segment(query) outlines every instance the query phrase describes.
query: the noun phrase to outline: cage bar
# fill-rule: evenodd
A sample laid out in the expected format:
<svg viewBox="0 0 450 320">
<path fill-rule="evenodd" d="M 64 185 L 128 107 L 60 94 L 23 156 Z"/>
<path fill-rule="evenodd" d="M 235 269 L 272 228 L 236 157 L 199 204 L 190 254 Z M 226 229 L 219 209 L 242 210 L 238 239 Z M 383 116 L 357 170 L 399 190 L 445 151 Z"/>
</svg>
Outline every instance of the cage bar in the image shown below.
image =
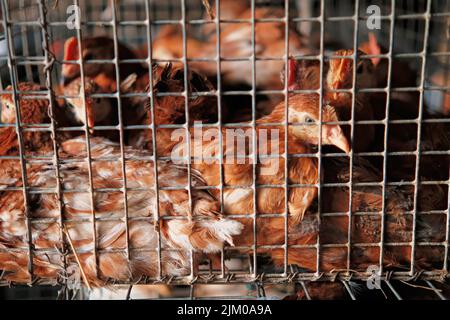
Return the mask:
<svg viewBox="0 0 450 320">
<path fill-rule="evenodd" d="M 430 22 L 430 16 L 432 0 L 427 0 L 426 5 L 424 39 L 422 55 L 422 63 L 420 77 L 420 93 L 418 117 L 417 130 L 416 162 L 415 165 L 415 180 L 416 184 L 414 190 L 414 202 L 413 215 L 414 213 L 413 224 L 412 238 L 411 247 L 412 245 L 411 254 L 411 259 L 410 274 L 413 275 L 415 271 L 415 263 L 414 265 L 415 258 L 417 214 L 420 173 L 421 144 L 422 132 L 422 122 L 424 106 L 424 91 L 423 87 L 425 82 L 426 62 L 427 64 L 426 54 L 428 50 L 428 45 Z"/>
<path fill-rule="evenodd" d="M 153 58 L 151 25 L 150 4 L 151 0 L 146 0 L 145 2 L 147 29 L 147 36 L 149 40 L 147 43 L 148 56 L 149 76 L 149 87 L 153 89 Z M 156 152 L 153 152 L 153 162 L 154 168 L 153 172 L 155 180 L 154 189 L 156 200 L 154 211 L 154 225 L 157 231 L 159 228 L 160 223 L 159 192 L 158 164 Z M 158 263 L 158 278 L 162 278 L 161 246 L 161 237 L 160 232 L 157 232 L 157 241 Z M 156 138 L 156 130 L 155 121 L 152 121 L 150 127 L 152 134 L 152 150 L 156 150 L 157 145 Z M 152 90 L 150 89 L 148 94 L 150 101 L 150 111 L 152 119 L 155 119 L 154 95 Z"/>
<path fill-rule="evenodd" d="M 87 120 L 83 127 L 85 136 L 86 150 L 86 160 L 88 164 L 89 190 L 91 205 L 92 222 L 93 248 L 93 252 L 96 264 L 96 270 L 97 278 L 99 275 L 99 262 L 97 248 L 97 238 L 95 213 L 94 202 L 94 186 L 93 182 L 92 161 L 91 155 L 90 134 L 88 125 Z M 86 106 L 85 75 L 84 74 L 84 60 L 81 46 L 82 40 L 82 34 L 81 29 L 76 29 L 76 36 L 78 43 L 78 47 L 80 74 L 81 81 L 80 88 L 82 92 L 81 96 L 83 100 L 84 113 L 85 119 L 89 118 Z M 74 5 L 80 7 L 79 0 L 74 0 Z"/>
<path fill-rule="evenodd" d="M 66 248 L 64 239 L 66 238 L 64 232 L 65 228 L 64 224 L 63 209 L 64 203 L 63 205 L 60 174 L 59 159 L 59 148 L 56 139 L 57 135 L 56 130 L 56 125 L 54 116 L 55 112 L 53 85 L 51 73 L 55 62 L 55 58 L 49 50 L 49 44 L 50 36 L 47 29 L 47 8 L 43 0 L 39 0 L 39 10 L 41 22 L 43 45 L 45 61 L 45 73 L 46 87 L 48 91 L 47 98 L 49 102 L 49 113 L 51 124 L 51 131 L 53 146 L 54 157 L 53 158 L 53 165 L 55 169 L 56 187 L 56 191 L 58 202 L 59 217 L 58 222 L 60 228 L 59 232 L 61 241 L 61 250 L 63 257 L 64 270 L 67 270 L 67 257 L 65 254 Z"/>
</svg>

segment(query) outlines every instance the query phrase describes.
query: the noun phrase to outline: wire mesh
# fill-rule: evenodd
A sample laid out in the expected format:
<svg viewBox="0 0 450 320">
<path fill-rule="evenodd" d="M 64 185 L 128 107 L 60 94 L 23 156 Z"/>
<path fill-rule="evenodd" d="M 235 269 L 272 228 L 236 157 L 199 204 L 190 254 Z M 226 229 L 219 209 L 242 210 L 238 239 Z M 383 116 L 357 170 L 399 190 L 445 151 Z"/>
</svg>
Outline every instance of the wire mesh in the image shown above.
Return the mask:
<svg viewBox="0 0 450 320">
<path fill-rule="evenodd" d="M 221 5 L 216 5 L 208 18 L 202 1 L 186 0 L 157 1 L 137 0 L 123 2 L 108 0 L 91 3 L 87 1 L 15 1 L 1 0 L 2 35 L 0 46 L 0 94 L 11 94 L 15 107 L 15 124 L 0 123 L 0 128 L 15 127 L 18 138 L 18 156 L 1 156 L 0 159 L 20 161 L 21 185 L 0 185 L 1 192 L 22 191 L 27 243 L 25 248 L 0 246 L 1 252 L 26 253 L 29 278 L 26 284 L 45 283 L 67 285 L 67 273 L 49 281 L 35 278 L 35 256 L 60 254 L 65 272 L 72 259 L 92 254 L 97 277 L 116 284 L 169 284 L 192 285 L 191 298 L 196 284 L 253 284 L 257 285 L 299 283 L 305 298 L 311 298 L 304 281 L 340 281 L 351 300 L 356 298 L 350 281 L 371 279 L 372 272 L 354 262 L 366 253 L 376 255 L 377 276 L 383 279 L 382 285 L 397 299 L 403 299 L 390 281 L 424 280 L 427 289 L 440 299 L 446 298 L 430 280 L 445 280 L 448 276 L 450 224 L 450 186 L 448 162 L 449 149 L 429 149 L 425 145 L 423 132 L 439 125 L 449 125 L 449 116 L 424 116 L 427 110 L 442 106 L 449 89 L 449 1 L 427 0 L 413 2 L 397 0 L 365 1 L 248 1 L 249 17 L 222 18 Z M 197 215 L 178 216 L 160 214 L 160 191 L 187 191 L 189 212 L 193 212 L 193 194 L 197 189 L 218 193 L 221 213 L 228 219 L 251 221 L 251 245 L 224 246 L 219 254 L 219 268 L 211 260 L 205 265 L 198 264 L 195 250 L 188 251 L 189 274 L 178 276 L 164 273 L 164 255 L 180 249 L 164 246 L 160 226 L 169 221 L 200 221 Z M 219 156 L 210 158 L 224 164 L 222 128 L 250 128 L 252 152 L 244 157 L 252 166 L 250 185 L 230 185 L 225 182 L 224 166 L 219 166 L 219 181 L 217 185 L 193 185 L 191 162 L 187 161 L 187 183 L 183 186 L 161 186 L 158 172 L 161 162 L 191 159 L 191 130 L 197 128 L 218 128 Z M 115 83 L 121 83 L 123 67 L 136 63 L 148 66 L 149 88 L 154 88 L 154 65 L 169 63 L 182 63 L 183 89 L 179 92 L 155 92 L 125 93 L 119 88 L 111 92 L 87 93 L 85 67 L 97 64 L 113 66 Z M 62 65 L 80 65 L 80 92 L 85 120 L 89 117 L 86 100 L 98 98 L 116 100 L 118 123 L 89 126 L 87 122 L 80 126 L 60 127 L 54 118 L 56 100 L 72 98 L 55 88 L 62 76 Z M 351 94 L 351 114 L 349 119 L 331 123 L 350 128 L 351 151 L 347 154 L 328 150 L 323 142 L 324 110 L 327 103 L 326 72 L 332 59 L 352 60 L 351 88 L 336 88 L 330 93 Z M 317 191 L 315 207 L 307 212 L 319 226 L 345 220 L 345 242 L 325 242 L 319 229 L 308 243 L 291 244 L 290 195 L 293 189 L 309 189 Z M 288 120 L 291 113 L 289 96 L 294 94 L 318 94 L 320 104 L 317 153 L 291 154 L 287 127 L 295 125 Z M 258 183 L 258 127 L 284 125 L 283 146 L 283 184 Z M 156 99 L 163 97 L 182 97 L 184 101 L 184 124 L 146 124 L 130 125 L 125 122 L 126 98 L 143 97 L 148 99 L 151 119 L 155 119 Z M 68 188 L 61 181 L 61 166 L 80 159 L 61 159 L 57 137 L 68 132 L 81 132 L 85 144 L 88 185 Z M 99 269 L 106 254 L 125 253 L 125 261 L 129 266 L 137 252 L 156 252 L 157 271 L 154 276 L 129 276 L 125 279 L 107 279 Z M 113 58 L 87 59 L 78 45 L 78 61 L 65 60 L 62 54 L 65 40 L 73 35 L 80 44 L 86 37 L 105 35 L 113 40 Z M 391 222 L 389 202 L 394 190 L 412 190 L 412 205 L 401 213 L 410 229 L 411 239 L 396 240 L 388 226 Z M 291 89 L 287 83 L 293 71 L 289 68 L 291 58 L 305 62 L 318 62 L 320 85 L 314 89 Z M 20 101 L 37 98 L 48 100 L 51 122 L 36 129 L 21 123 Z M 158 130 L 183 129 L 188 153 L 180 159 L 158 155 Z M 241 28 L 250 26 L 248 37 L 251 52 L 245 57 L 226 56 L 223 30 L 231 25 Z M 92 158 L 91 130 L 103 132 L 117 131 L 120 150 L 119 158 Z M 385 85 L 378 87 L 361 87 L 358 62 L 374 59 L 387 62 Z M 155 56 L 154 48 L 159 32 L 167 26 L 180 27 L 181 56 Z M 263 55 L 260 51 L 260 25 L 282 24 L 282 56 Z M 50 131 L 52 139 L 52 156 L 46 157 L 26 154 L 23 132 Z M 216 97 L 217 120 L 212 123 L 192 123 L 189 107 L 193 98 Z M 125 230 L 124 246 L 118 249 L 101 248 L 98 229 L 107 221 L 122 222 Z M 313 183 L 289 182 L 290 160 L 310 158 L 317 162 L 317 181 Z M 131 223 L 144 220 L 152 222 L 157 234 L 156 247 L 140 248 L 131 246 Z M 359 94 L 383 94 L 383 118 L 358 120 L 357 111 Z M 27 166 L 44 162 L 54 166 L 55 188 L 41 188 L 28 185 Z M 283 96 L 285 115 L 281 123 L 259 124 L 261 98 Z M 151 138 L 152 155 L 137 159 L 127 153 L 126 134 L 134 130 L 145 130 Z M 151 162 L 154 182 L 149 188 L 132 186 L 128 181 L 127 164 L 139 160 Z M 70 240 L 64 226 L 85 222 L 90 224 L 93 246 L 86 250 L 69 250 Z M 120 167 L 120 186 L 96 188 L 94 165 L 98 162 L 113 162 Z M 89 193 L 89 218 L 65 217 L 65 193 Z M 214 65 L 214 89 L 207 91 L 190 91 L 190 71 L 207 64 Z M 99 216 L 96 201 L 98 193 L 122 195 L 123 216 L 119 218 Z M 31 199 L 44 194 L 56 194 L 58 218 L 36 218 L 32 213 Z M 282 214 L 258 212 L 258 195 L 269 189 L 274 190 L 282 188 L 284 210 Z M 227 213 L 225 207 L 225 192 L 234 190 L 251 193 L 253 212 Z M 152 216 L 132 218 L 129 212 L 131 193 L 153 191 Z M 59 248 L 37 248 L 33 236 L 34 227 L 58 223 Z M 188 40 L 195 37 L 202 41 L 205 26 L 214 27 L 215 50 L 211 56 L 191 56 Z M 408 94 L 416 95 L 417 117 L 391 119 L 392 100 Z M 355 150 L 361 128 L 381 127 L 383 146 L 381 150 Z M 260 86 L 264 65 L 272 62 L 282 62 L 285 81 L 276 88 Z M 232 98 L 244 100 L 251 108 L 245 123 L 227 122 L 223 114 Z M 381 189 L 381 207 L 370 210 L 353 209 L 361 188 Z M 360 181 L 353 170 L 361 157 L 380 165 L 381 181 Z M 402 128 L 414 128 L 415 137 L 413 149 L 389 150 L 391 133 Z M 283 240 L 276 243 L 257 237 L 266 220 L 283 218 Z M 329 160 L 348 158 L 348 181 L 328 181 L 326 177 Z M 354 223 L 375 218 L 380 229 L 371 242 L 358 242 Z M 292 54 L 292 25 L 311 39 L 313 50 L 308 54 Z M 329 191 L 340 188 L 348 191 L 347 210 L 326 212 Z M 421 203 L 421 193 L 441 187 L 446 207 L 425 208 Z M 240 77 L 250 79 L 245 89 L 228 87 L 225 74 L 231 64 L 237 70 L 243 65 Z M 445 159 L 444 173 L 433 179 L 425 178 L 423 159 Z M 392 179 L 393 163 L 414 158 L 411 178 Z M 71 5 L 79 6 L 81 13 L 81 28 L 69 31 L 66 8 Z M 356 50 L 373 33 L 385 51 L 369 54 Z M 371 18 L 366 8 L 375 4 L 381 11 L 381 28 L 373 32 L 366 25 Z M 144 47 L 147 54 L 129 59 L 120 57 L 121 43 L 133 48 Z M 293 256 L 305 254 L 315 261 L 299 271 L 292 271 Z M 385 261 L 395 255 L 408 255 L 409 264 L 394 269 Z M 340 250 L 345 251 L 345 264 L 334 268 L 327 255 Z M 43 91 L 21 92 L 19 82 L 35 82 L 42 85 Z M 259 9 L 268 7 L 282 9 L 283 16 L 259 17 Z M 283 262 L 281 268 L 263 259 L 273 252 L 282 252 Z M 439 219 L 439 230 L 422 230 L 423 219 Z M 401 61 L 413 71 L 414 80 L 396 68 Z M 238 257 L 242 262 L 236 270 L 229 266 L 229 257 Z M 435 255 L 439 262 L 418 266 L 419 261 Z M 337 54 L 335 50 L 348 47 L 354 49 L 350 55 Z M 399 77 L 407 78 L 400 87 L 393 84 Z M 263 296 L 264 287 L 255 291 L 257 296 Z"/>
</svg>

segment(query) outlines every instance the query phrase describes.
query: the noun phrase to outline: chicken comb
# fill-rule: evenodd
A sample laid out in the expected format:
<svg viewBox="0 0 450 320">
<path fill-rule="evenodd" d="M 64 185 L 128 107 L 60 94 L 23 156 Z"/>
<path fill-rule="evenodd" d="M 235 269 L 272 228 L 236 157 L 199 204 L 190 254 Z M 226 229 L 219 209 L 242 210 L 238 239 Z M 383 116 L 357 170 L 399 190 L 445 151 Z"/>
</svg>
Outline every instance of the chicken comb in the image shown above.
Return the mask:
<svg viewBox="0 0 450 320">
<path fill-rule="evenodd" d="M 288 77 L 287 84 L 289 89 L 295 89 L 296 84 L 297 76 L 296 77 L 297 69 L 298 65 L 296 60 L 295 60 L 293 56 L 289 57 L 288 66 Z"/>
<path fill-rule="evenodd" d="M 371 32 L 370 31 L 368 35 L 369 39 L 369 46 L 370 54 L 375 55 L 377 55 L 381 54 L 381 49 L 378 43 L 375 35 Z M 378 56 L 377 58 L 373 58 L 371 59 L 373 64 L 376 66 L 378 65 L 381 59 Z"/>
<path fill-rule="evenodd" d="M 78 41 L 76 37 L 71 37 L 65 42 L 64 49 L 64 60 L 68 61 L 73 60 L 78 60 Z"/>
</svg>

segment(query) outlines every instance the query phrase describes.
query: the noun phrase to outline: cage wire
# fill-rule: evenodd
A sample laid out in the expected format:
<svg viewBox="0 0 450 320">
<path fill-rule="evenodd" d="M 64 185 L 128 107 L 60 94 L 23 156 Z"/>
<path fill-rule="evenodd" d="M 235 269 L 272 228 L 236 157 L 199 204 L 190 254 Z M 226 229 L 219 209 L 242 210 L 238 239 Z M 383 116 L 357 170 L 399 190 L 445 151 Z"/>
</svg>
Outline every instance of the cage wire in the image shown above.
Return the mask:
<svg viewBox="0 0 450 320">
<path fill-rule="evenodd" d="M 24 81 L 35 82 L 45 87 L 47 91 L 31 93 L 39 98 L 49 99 L 51 107 L 55 98 L 68 98 L 53 89 L 61 77 L 61 65 L 66 62 L 61 55 L 64 39 L 75 36 L 79 42 L 86 36 L 106 35 L 114 40 L 117 58 L 119 41 L 132 48 L 147 46 L 148 52 L 152 49 L 151 41 L 164 25 L 176 25 L 180 27 L 183 43 L 183 56 L 179 59 L 157 60 L 150 56 L 137 61 L 148 65 L 157 62 L 181 62 L 184 67 L 184 88 L 188 87 L 187 71 L 190 63 L 197 60 L 187 57 L 186 37 L 190 36 L 203 37 L 202 28 L 207 25 L 214 26 L 214 32 L 220 40 L 220 28 L 228 24 L 250 24 L 252 28 L 250 39 L 252 49 L 249 57 L 241 60 L 251 66 L 251 88 L 246 92 L 227 91 L 220 76 L 221 64 L 235 60 L 219 55 L 218 59 L 201 58 L 197 62 L 213 63 L 217 65 L 218 76 L 215 91 L 195 94 L 217 97 L 218 122 L 210 126 L 222 128 L 225 124 L 221 118 L 222 98 L 235 95 L 244 95 L 250 98 L 251 112 L 252 144 L 256 150 L 256 129 L 258 96 L 274 93 L 284 95 L 287 115 L 289 89 L 286 82 L 283 89 L 262 91 L 257 88 L 257 61 L 278 59 L 285 62 L 284 73 L 289 63 L 289 31 L 287 21 L 295 23 L 297 30 L 317 41 L 317 55 L 294 57 L 298 59 L 319 61 L 321 72 L 330 59 L 339 58 L 332 53 L 339 48 L 358 48 L 372 32 L 386 52 L 375 55 L 363 55 L 356 53 L 348 57 L 355 63 L 360 59 L 380 58 L 387 61 L 387 82 L 385 88 L 356 88 L 357 73 L 354 69 L 352 88 L 346 91 L 352 94 L 354 106 L 357 92 L 380 92 L 386 95 L 386 118 L 372 123 L 384 126 L 385 144 L 382 152 L 350 153 L 350 175 L 347 183 L 328 185 L 321 182 L 323 162 L 335 155 L 323 149 L 320 142 L 317 151 L 319 183 L 313 186 L 317 189 L 317 217 L 319 221 L 344 216 L 348 224 L 348 237 L 345 243 L 322 243 L 318 233 L 315 243 L 310 245 L 288 245 L 288 210 L 281 215 L 285 222 L 284 245 L 262 245 L 257 242 L 258 220 L 264 218 L 255 211 L 245 217 L 253 219 L 253 245 L 248 247 L 224 247 L 220 256 L 220 270 L 215 270 L 210 262 L 196 270 L 194 266 L 194 253 L 190 251 L 190 274 L 183 276 L 164 275 L 161 271 L 161 253 L 166 250 L 159 241 L 157 249 L 159 272 L 155 278 L 143 277 L 126 281 L 112 280 L 108 283 L 130 286 L 125 298 L 130 298 L 133 285 L 144 284 L 185 285 L 182 297 L 201 299 L 196 289 L 200 285 L 232 284 L 246 286 L 250 295 L 241 298 L 269 298 L 264 290 L 269 286 L 286 286 L 286 295 L 302 290 L 306 299 L 312 298 L 307 289 L 315 281 L 332 281 L 340 283 L 349 298 L 356 299 L 354 284 L 360 281 L 364 282 L 372 276 L 369 271 L 352 269 L 352 253 L 356 250 L 379 249 L 378 270 L 383 294 L 398 299 L 404 298 L 406 294 L 396 289 L 395 281 L 419 281 L 426 292 L 438 299 L 446 299 L 445 291 L 437 281 L 448 279 L 450 213 L 448 176 L 438 181 L 421 181 L 421 158 L 440 154 L 448 157 L 450 150 L 424 152 L 419 138 L 413 152 L 388 152 L 387 137 L 392 125 L 413 124 L 420 138 L 424 126 L 449 122 L 449 118 L 423 119 L 422 114 L 426 106 L 432 110 L 440 107 L 449 89 L 449 33 L 450 1 L 440 0 L 408 1 L 404 0 L 306 1 L 296 0 L 248 1 L 251 19 L 220 19 L 220 10 L 214 11 L 215 19 L 208 18 L 202 0 L 180 0 L 158 1 L 132 0 L 128 1 L 28 0 L 11 1 L 1 0 L 0 79 L 1 94 L 12 93 L 16 107 L 20 98 L 17 83 Z M 352 191 L 360 186 L 353 178 L 352 169 L 356 156 L 381 158 L 382 180 L 371 185 L 382 189 L 382 212 L 355 212 L 350 208 L 346 213 L 323 213 L 322 205 L 327 187 L 347 187 L 350 193 L 349 204 L 355 196 Z M 414 188 L 412 210 L 406 213 L 411 217 L 412 237 L 408 242 L 386 241 L 387 202 L 389 186 Z M 273 58 L 261 58 L 256 54 L 255 24 L 279 22 L 285 25 L 285 56 Z M 390 97 L 400 92 L 418 92 L 418 119 L 389 120 Z M 378 217 L 381 225 L 381 233 L 374 243 L 358 243 L 352 236 L 352 220 L 365 215 Z M 446 189 L 446 207 L 427 211 L 420 208 L 419 197 L 421 185 L 439 185 Z M 414 178 L 410 181 L 391 182 L 388 177 L 390 161 L 398 161 L 407 156 L 415 157 Z M 417 238 L 418 218 L 436 215 L 440 219 L 442 234 L 429 241 Z M 384 255 L 391 248 L 408 248 L 411 262 L 407 270 L 389 270 L 384 263 Z M 405 63 L 418 74 L 412 86 L 397 88 L 391 86 L 394 66 L 399 60 Z M 324 251 L 339 248 L 347 251 L 346 269 L 323 271 L 321 267 Z M 288 265 L 289 251 L 315 250 L 315 270 L 306 270 Z M 28 204 L 34 192 L 39 192 L 39 188 L 28 186 L 25 167 L 33 158 L 26 155 L 22 145 L 17 158 L 22 170 L 23 197 L 25 210 L 32 210 Z M 418 250 L 437 250 L 441 264 L 418 269 L 415 263 Z M 31 226 L 38 223 L 28 211 L 27 218 L 28 247 L 24 248 L 29 260 L 28 271 L 33 276 L 33 257 L 38 251 L 32 241 Z M 67 28 L 67 8 L 70 4 L 79 6 L 82 13 L 80 29 L 71 30 Z M 280 250 L 284 253 L 284 267 L 276 268 L 258 254 L 259 250 Z M 381 10 L 381 29 L 372 31 L 367 28 L 367 20 L 371 18 L 366 8 L 376 4 Z M 119 120 L 119 124 L 108 129 L 120 131 L 121 157 L 115 165 L 121 166 L 124 178 L 126 158 L 123 147 L 125 131 L 129 129 Z M 123 192 L 124 215 L 127 237 L 124 251 L 129 259 L 133 251 L 129 244 L 127 200 L 128 186 L 115 191 Z M 285 17 L 255 18 L 256 9 L 267 6 L 282 9 Z M 63 226 L 67 223 L 62 213 L 64 189 L 58 181 L 54 191 L 60 202 L 60 237 L 65 238 Z M 257 154 L 253 153 L 253 182 L 251 186 L 254 204 L 259 188 L 256 177 Z M 116 93 L 99 95 L 117 100 L 119 115 L 123 109 L 120 90 Z M 30 284 L 66 284 L 64 279 L 47 282 L 32 276 Z M 115 64 L 116 78 L 120 78 L 118 66 L 135 61 L 112 60 L 98 62 Z M 54 137 L 68 128 L 57 128 L 53 120 L 47 128 Z M 95 242 L 98 218 L 92 205 L 92 230 Z M 356 136 L 354 107 L 349 125 L 352 137 Z M 50 161 L 58 174 L 60 160 L 56 152 Z M 20 137 L 27 129 L 19 120 L 14 124 Z M 89 162 L 89 192 L 93 198 L 92 168 Z M 189 182 L 186 188 L 191 203 L 191 169 L 188 163 Z M 90 134 L 88 126 L 80 127 L 89 146 Z M 320 94 L 323 105 L 324 85 L 321 80 L 320 89 L 313 92 Z M 94 245 L 92 253 L 97 261 L 101 250 Z M 223 201 L 224 181 L 219 184 L 220 197 Z M 149 128 L 155 140 L 156 124 L 151 124 Z M 189 105 L 190 94 L 184 91 L 185 104 Z M 185 129 L 188 135 L 189 126 L 177 125 L 170 127 Z M 284 189 L 287 195 L 290 184 L 285 178 Z M 166 219 L 157 212 L 155 220 Z M 150 92 L 143 95 L 153 100 L 154 96 Z M 158 184 L 152 187 L 158 198 Z M 59 249 L 70 251 L 68 243 Z M 78 61 L 81 66 L 95 62 Z M 217 40 L 217 51 L 221 51 L 221 43 Z M 231 267 L 229 260 L 240 261 Z M 5 285 L 15 285 L 8 281 L 0 280 Z M 186 123 L 190 122 L 186 106 Z M 88 147 L 86 160 L 91 161 Z M 7 85 L 12 85 L 12 91 L 6 91 Z M 13 291 L 4 291 L 5 298 Z M 283 156 L 288 159 L 288 147 Z M 285 172 L 287 177 L 288 166 L 286 161 Z M 285 195 L 285 208 L 289 205 Z M 241 218 L 238 214 L 229 218 Z M 436 80 L 437 73 L 443 76 Z M 283 125 L 288 125 L 287 116 Z M 84 78 L 82 66 L 80 72 Z"/>
</svg>

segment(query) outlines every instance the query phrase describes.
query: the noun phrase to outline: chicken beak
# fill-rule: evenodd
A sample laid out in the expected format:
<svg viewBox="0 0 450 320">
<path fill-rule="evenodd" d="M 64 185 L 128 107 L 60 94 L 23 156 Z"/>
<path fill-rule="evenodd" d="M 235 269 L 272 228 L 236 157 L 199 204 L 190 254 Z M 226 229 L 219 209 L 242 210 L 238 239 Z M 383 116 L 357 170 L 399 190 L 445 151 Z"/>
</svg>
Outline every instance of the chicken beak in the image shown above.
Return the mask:
<svg viewBox="0 0 450 320">
<path fill-rule="evenodd" d="M 350 146 L 347 139 L 339 125 L 324 125 L 322 128 L 324 144 L 333 145 L 340 149 L 346 153 L 350 153 Z"/>
<path fill-rule="evenodd" d="M 76 37 L 72 37 L 65 41 L 64 48 L 64 61 L 74 61 L 78 60 L 79 55 L 78 48 L 78 41 Z M 73 75 L 74 72 L 78 66 L 73 64 L 62 64 L 62 73 L 61 84 L 65 86 L 74 78 Z"/>
</svg>

